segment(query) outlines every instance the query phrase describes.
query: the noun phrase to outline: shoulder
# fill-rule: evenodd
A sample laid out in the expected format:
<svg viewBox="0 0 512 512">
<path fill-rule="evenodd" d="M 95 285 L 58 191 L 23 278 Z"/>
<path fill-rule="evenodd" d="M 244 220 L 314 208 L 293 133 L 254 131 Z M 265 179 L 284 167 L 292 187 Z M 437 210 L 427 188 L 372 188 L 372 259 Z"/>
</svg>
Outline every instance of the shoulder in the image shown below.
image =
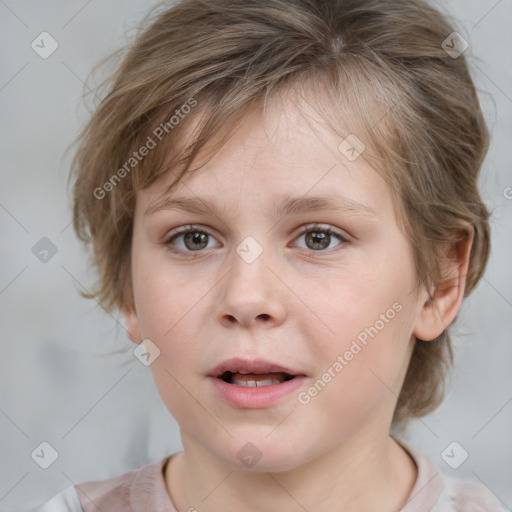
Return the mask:
<svg viewBox="0 0 512 512">
<path fill-rule="evenodd" d="M 396 439 L 406 450 L 415 462 L 418 470 L 418 475 L 416 483 L 406 505 L 401 512 L 411 512 L 419 507 L 430 512 L 506 512 L 498 498 L 484 485 L 479 481 L 458 479 L 451 477 L 441 472 L 433 462 L 402 439 Z"/>
<path fill-rule="evenodd" d="M 166 457 L 165 459 L 149 464 L 115 477 L 103 480 L 87 482 L 75 485 L 75 489 L 79 498 L 83 512 L 96 512 L 100 510 L 104 512 L 117 512 L 121 509 L 125 512 L 137 512 L 145 510 L 154 510 L 175 512 L 166 490 L 163 471 L 170 457 Z"/>
<path fill-rule="evenodd" d="M 444 498 L 446 503 L 450 503 L 454 511 L 481 512 L 504 512 L 505 510 L 496 496 L 484 485 L 480 482 L 471 480 L 456 479 L 443 474 L 444 484 Z"/>
<path fill-rule="evenodd" d="M 70 486 L 57 494 L 44 504 L 34 510 L 34 512 L 83 512 L 78 495 L 74 487 Z"/>
<path fill-rule="evenodd" d="M 120 512 L 141 512 L 147 510 L 158 510 L 162 512 L 176 512 L 166 490 L 163 471 L 170 457 L 144 466 L 126 473 L 108 479 L 84 482 L 67 488 L 56 495 L 32 512 L 99 512 Z"/>
</svg>

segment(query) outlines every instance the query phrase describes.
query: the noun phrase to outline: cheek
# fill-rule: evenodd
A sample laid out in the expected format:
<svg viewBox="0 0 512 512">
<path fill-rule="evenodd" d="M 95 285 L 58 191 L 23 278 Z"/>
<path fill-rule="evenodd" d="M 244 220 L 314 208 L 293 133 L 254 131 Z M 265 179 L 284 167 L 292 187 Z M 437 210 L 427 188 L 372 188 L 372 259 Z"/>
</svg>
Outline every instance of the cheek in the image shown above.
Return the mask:
<svg viewBox="0 0 512 512">
<path fill-rule="evenodd" d="M 175 269 L 170 269 L 161 258 L 142 257 L 134 267 L 134 290 L 135 300 L 138 316 L 142 331 L 146 337 L 164 340 L 172 336 L 173 332 L 182 328 L 187 322 L 188 316 L 200 298 L 200 283 L 195 287 L 178 275 Z"/>
<path fill-rule="evenodd" d="M 322 381 L 333 381 L 328 387 L 335 388 L 350 401 L 362 395 L 379 393 L 384 385 L 379 378 L 394 389 L 400 379 L 400 372 L 407 363 L 407 354 L 412 328 L 412 317 L 410 305 L 410 284 L 412 276 L 404 265 L 400 272 L 393 272 L 384 258 L 381 262 L 376 261 L 371 265 L 361 266 L 358 272 L 344 272 L 343 276 L 331 280 L 323 293 L 309 294 L 309 299 L 319 307 L 316 311 L 319 318 L 309 325 L 307 338 L 310 342 L 310 351 L 317 359 L 316 369 Z"/>
<path fill-rule="evenodd" d="M 182 354 L 173 349 L 162 351 L 160 357 L 151 364 L 151 371 L 155 385 L 163 403 L 183 430 L 190 432 L 195 432 L 199 435 L 205 424 L 208 429 L 215 430 L 216 426 L 215 421 L 210 421 L 209 407 L 201 404 L 201 397 L 190 383 L 186 367 L 193 368 L 193 363 L 185 359 Z"/>
<path fill-rule="evenodd" d="M 160 390 L 172 390 L 172 393 L 166 391 L 170 400 L 179 390 L 181 384 L 190 379 L 198 363 L 199 343 L 201 339 L 201 331 L 205 323 L 204 312 L 205 302 L 200 300 L 207 294 L 206 282 L 192 282 L 168 268 L 164 261 L 161 265 L 155 259 L 141 269 L 133 283 L 139 322 L 143 336 L 152 340 L 160 348 L 160 355 L 151 366 L 155 382 Z"/>
<path fill-rule="evenodd" d="M 373 272 L 366 267 L 354 270 L 345 270 L 342 275 L 336 275 L 321 287 L 317 286 L 313 289 L 305 287 L 300 293 L 307 298 L 307 305 L 311 304 L 311 309 L 316 315 L 309 313 L 309 317 L 314 319 L 312 327 L 318 327 L 323 324 L 324 328 L 328 328 L 331 339 L 347 340 L 354 338 L 365 330 L 376 323 L 379 331 L 388 326 L 395 316 L 399 316 L 397 311 L 405 298 L 407 286 L 398 280 L 388 277 L 384 269 L 380 269 L 373 264 Z"/>
<path fill-rule="evenodd" d="M 304 418 L 314 418 L 315 426 L 322 422 L 322 427 L 318 429 L 324 438 L 321 442 L 329 442 L 349 434 L 354 430 L 371 423 L 371 418 L 386 418 L 390 410 L 394 410 L 394 404 L 400 391 L 404 371 L 407 364 L 407 334 L 400 315 L 405 314 L 403 309 L 378 332 L 371 330 L 372 325 L 368 324 L 361 332 L 367 336 L 340 336 L 324 350 L 318 373 L 310 384 L 298 398 Z"/>
</svg>

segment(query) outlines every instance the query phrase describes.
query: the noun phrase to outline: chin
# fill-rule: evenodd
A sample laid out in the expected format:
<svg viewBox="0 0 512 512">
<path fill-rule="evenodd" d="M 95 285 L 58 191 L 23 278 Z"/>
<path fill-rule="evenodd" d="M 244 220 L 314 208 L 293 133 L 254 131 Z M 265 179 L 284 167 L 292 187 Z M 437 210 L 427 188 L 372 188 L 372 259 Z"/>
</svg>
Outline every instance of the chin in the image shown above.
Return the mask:
<svg viewBox="0 0 512 512">
<path fill-rule="evenodd" d="M 256 473 L 261 472 L 284 472 L 296 469 L 304 463 L 303 451 L 304 445 L 298 442 L 299 446 L 295 446 L 284 438 L 276 436 L 274 439 L 270 438 L 265 439 L 266 431 L 265 435 L 237 435 L 234 441 L 225 451 L 219 452 L 217 447 L 212 452 L 227 465 L 238 471 L 248 471 Z M 241 443 L 240 439 L 246 439 L 247 441 Z M 297 458 L 300 453 L 300 459 Z M 227 458 L 225 454 L 229 454 Z"/>
</svg>

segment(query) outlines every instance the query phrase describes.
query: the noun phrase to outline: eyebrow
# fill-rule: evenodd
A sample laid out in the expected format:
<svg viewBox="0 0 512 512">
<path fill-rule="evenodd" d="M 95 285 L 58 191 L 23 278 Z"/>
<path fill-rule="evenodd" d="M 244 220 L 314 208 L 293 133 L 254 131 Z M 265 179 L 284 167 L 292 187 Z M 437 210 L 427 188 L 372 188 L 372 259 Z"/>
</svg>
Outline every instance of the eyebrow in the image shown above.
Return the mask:
<svg viewBox="0 0 512 512">
<path fill-rule="evenodd" d="M 280 201 L 274 204 L 271 213 L 267 216 L 272 220 L 276 220 L 295 213 L 308 212 L 319 210 L 325 211 L 329 210 L 344 213 L 361 214 L 374 217 L 378 216 L 377 212 L 369 206 L 346 197 L 334 195 L 324 195 L 322 196 L 295 197 L 286 196 L 282 197 Z M 218 213 L 215 198 L 206 197 L 202 198 L 196 197 L 169 197 L 156 202 L 148 207 L 143 216 L 151 215 L 162 210 L 174 210 L 197 214 L 225 213 L 226 209 L 226 204 Z"/>
</svg>

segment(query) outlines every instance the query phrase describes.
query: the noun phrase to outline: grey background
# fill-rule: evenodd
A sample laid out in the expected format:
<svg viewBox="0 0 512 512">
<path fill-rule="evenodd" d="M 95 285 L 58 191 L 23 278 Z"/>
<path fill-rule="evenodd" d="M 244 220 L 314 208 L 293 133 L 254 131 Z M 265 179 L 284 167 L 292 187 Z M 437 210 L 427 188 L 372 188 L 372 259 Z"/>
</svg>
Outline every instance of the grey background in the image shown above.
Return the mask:
<svg viewBox="0 0 512 512">
<path fill-rule="evenodd" d="M 70 156 L 64 152 L 87 117 L 81 97 L 84 81 L 95 62 L 124 43 L 134 27 L 154 3 L 139 0 L 79 1 L 0 0 L 0 173 L 0 311 L 1 341 L 0 374 L 0 510 L 24 510 L 45 500 L 64 487 L 82 481 L 109 477 L 157 460 L 181 448 L 177 425 L 160 402 L 149 372 L 132 354 L 133 346 L 120 325 L 93 302 L 81 298 L 76 289 L 90 287 L 94 276 L 87 268 L 86 255 L 73 234 L 66 182 Z M 459 31 L 468 42 L 471 65 L 493 138 L 481 181 L 484 199 L 492 212 L 493 252 L 485 276 L 475 293 L 463 305 L 456 337 L 456 366 L 446 399 L 438 411 L 412 424 L 406 438 L 449 475 L 482 480 L 512 511 L 512 273 L 511 269 L 512 199 L 506 199 L 505 189 L 512 186 L 512 70 L 510 52 L 512 45 L 512 1 L 450 0 L 442 8 L 459 18 Z M 454 440 L 468 451 L 469 459 L 456 471 L 447 466 L 440 453 Z M 32 50 L 31 42 L 44 30 L 58 41 L 59 49 L 45 61 Z M 41 441 L 50 442 L 60 456 L 47 470 L 41 469 L 30 456 Z M 58 252 L 44 264 L 32 253 L 32 248 L 42 237 L 50 238 Z"/>
</svg>

